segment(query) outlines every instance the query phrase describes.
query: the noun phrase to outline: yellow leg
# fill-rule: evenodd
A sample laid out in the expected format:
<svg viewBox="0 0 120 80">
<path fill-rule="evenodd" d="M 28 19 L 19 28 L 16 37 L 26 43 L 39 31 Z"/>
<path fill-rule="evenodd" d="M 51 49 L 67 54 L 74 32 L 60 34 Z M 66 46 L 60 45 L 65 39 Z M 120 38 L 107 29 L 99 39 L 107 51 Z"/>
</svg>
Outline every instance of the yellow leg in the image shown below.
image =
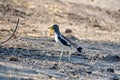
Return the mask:
<svg viewBox="0 0 120 80">
<path fill-rule="evenodd" d="M 61 52 L 59 62 L 61 61 L 63 54 L 63 49 L 62 47 Z"/>
<path fill-rule="evenodd" d="M 71 56 L 71 52 L 69 52 L 68 60 L 70 61 L 71 59 L 70 60 Z"/>
</svg>

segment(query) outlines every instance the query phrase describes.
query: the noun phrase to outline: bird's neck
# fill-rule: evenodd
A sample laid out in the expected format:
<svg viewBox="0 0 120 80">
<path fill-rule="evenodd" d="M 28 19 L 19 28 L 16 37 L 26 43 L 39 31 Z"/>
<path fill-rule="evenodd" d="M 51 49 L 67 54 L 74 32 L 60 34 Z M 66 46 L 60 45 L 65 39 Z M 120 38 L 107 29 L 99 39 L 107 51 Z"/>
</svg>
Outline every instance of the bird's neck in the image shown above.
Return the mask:
<svg viewBox="0 0 120 80">
<path fill-rule="evenodd" d="M 60 31 L 58 30 L 59 31 L 55 31 L 55 35 L 61 35 Z"/>
</svg>

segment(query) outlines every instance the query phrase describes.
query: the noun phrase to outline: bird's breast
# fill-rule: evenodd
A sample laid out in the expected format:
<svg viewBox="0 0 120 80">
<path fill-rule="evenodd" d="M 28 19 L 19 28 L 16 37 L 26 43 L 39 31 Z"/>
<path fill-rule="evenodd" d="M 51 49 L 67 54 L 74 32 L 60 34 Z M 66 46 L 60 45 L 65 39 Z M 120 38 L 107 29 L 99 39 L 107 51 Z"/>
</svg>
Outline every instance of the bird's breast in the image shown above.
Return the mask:
<svg viewBox="0 0 120 80">
<path fill-rule="evenodd" d="M 58 36 L 55 32 L 55 41 L 58 42 L 59 40 L 58 41 Z"/>
</svg>

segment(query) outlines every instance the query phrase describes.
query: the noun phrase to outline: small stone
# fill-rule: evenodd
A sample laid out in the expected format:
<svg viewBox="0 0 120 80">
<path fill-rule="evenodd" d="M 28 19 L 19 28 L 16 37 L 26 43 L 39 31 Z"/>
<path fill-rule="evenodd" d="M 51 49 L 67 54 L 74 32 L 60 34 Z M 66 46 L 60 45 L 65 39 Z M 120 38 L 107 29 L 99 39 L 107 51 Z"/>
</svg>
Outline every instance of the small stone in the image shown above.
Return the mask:
<svg viewBox="0 0 120 80">
<path fill-rule="evenodd" d="M 72 33 L 72 30 L 71 29 L 67 29 L 66 28 L 65 33 Z"/>
<path fill-rule="evenodd" d="M 107 72 L 114 73 L 114 69 L 110 68 L 109 69 L 108 67 Z"/>
<path fill-rule="evenodd" d="M 20 60 L 16 57 L 12 57 L 8 59 L 10 60 L 8 61 L 16 61 Z"/>
<path fill-rule="evenodd" d="M 69 76 L 74 77 L 78 77 L 79 73 L 77 71 L 73 71 L 69 73 Z"/>
<path fill-rule="evenodd" d="M 49 78 L 53 78 L 50 74 L 49 77 Z"/>
<path fill-rule="evenodd" d="M 49 68 L 52 69 L 57 69 L 58 71 L 59 67 L 58 64 L 54 64 L 53 67 Z"/>
<path fill-rule="evenodd" d="M 110 78 L 110 80 L 120 80 L 117 76 L 112 76 L 114 77 Z"/>
<path fill-rule="evenodd" d="M 92 75 L 92 71 L 90 70 L 86 71 L 86 73 L 90 76 L 91 73 Z"/>
</svg>

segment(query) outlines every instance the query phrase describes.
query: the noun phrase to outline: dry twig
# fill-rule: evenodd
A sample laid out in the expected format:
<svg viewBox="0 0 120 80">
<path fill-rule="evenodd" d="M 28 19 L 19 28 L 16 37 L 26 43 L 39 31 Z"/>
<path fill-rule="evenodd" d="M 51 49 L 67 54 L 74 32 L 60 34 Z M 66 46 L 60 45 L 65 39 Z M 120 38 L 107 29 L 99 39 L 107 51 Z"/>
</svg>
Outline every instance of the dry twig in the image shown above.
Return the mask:
<svg viewBox="0 0 120 80">
<path fill-rule="evenodd" d="M 15 28 L 15 29 L 12 34 L 8 37 L 9 38 L 4 41 L 0 43 L 1 44 L 3 44 L 10 40 L 14 35 L 17 30 L 19 22 L 19 17 Z"/>
</svg>

